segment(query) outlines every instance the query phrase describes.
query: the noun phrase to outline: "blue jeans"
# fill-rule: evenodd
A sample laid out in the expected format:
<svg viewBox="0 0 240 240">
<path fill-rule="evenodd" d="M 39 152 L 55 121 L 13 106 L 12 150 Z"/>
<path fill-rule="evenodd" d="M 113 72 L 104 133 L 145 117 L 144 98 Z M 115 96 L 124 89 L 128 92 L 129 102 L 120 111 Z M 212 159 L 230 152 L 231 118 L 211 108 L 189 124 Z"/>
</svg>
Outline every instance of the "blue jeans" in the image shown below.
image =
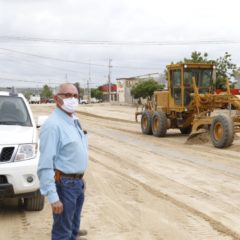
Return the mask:
<svg viewBox="0 0 240 240">
<path fill-rule="evenodd" d="M 76 179 L 66 178 L 62 177 L 60 181 L 56 183 L 57 192 L 61 201 L 63 205 L 64 211 L 60 214 L 53 214 L 52 240 L 75 240 L 79 231 L 80 225 L 80 217 L 83 204 L 84 200 L 84 194 L 83 187 L 84 189 L 84 184 L 82 179 Z"/>
</svg>

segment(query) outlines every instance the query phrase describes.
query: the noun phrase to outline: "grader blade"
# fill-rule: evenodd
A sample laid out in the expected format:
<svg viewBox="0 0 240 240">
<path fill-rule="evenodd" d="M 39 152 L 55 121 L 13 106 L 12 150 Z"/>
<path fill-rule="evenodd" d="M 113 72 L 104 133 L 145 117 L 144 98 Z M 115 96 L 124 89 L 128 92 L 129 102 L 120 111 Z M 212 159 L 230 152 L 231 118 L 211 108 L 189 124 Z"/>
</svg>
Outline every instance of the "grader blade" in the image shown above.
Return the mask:
<svg viewBox="0 0 240 240">
<path fill-rule="evenodd" d="M 187 144 L 204 143 L 208 142 L 209 140 L 209 133 L 207 129 L 204 129 L 202 128 L 196 131 L 193 131 L 188 137 L 185 143 Z"/>
</svg>

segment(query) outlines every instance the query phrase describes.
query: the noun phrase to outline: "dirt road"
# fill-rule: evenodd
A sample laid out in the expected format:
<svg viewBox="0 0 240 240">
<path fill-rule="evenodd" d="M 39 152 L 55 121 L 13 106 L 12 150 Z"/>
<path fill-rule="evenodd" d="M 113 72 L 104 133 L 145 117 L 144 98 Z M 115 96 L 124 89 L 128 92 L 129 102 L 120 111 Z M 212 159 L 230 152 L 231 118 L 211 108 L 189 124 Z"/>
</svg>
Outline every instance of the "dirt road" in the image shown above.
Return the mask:
<svg viewBox="0 0 240 240">
<path fill-rule="evenodd" d="M 90 155 L 89 167 L 86 175 L 87 185 L 86 199 L 82 219 L 82 227 L 89 230 L 88 240 L 176 240 L 205 240 L 240 239 L 240 163 L 239 159 L 240 145 L 239 137 L 235 138 L 234 145 L 227 149 L 215 149 L 210 143 L 196 144 L 185 144 L 187 137 L 182 135 L 177 131 L 171 130 L 165 138 L 156 138 L 152 136 L 141 135 L 140 125 L 134 122 L 134 108 L 119 106 L 100 105 L 81 106 L 79 116 L 84 128 L 88 130 Z M 5 203 L 0 208 L 0 217 L 1 235 L 6 239 L 50 239 L 51 217 L 50 208 L 47 202 L 44 211 L 38 213 L 26 212 L 22 209 L 17 208 L 17 204 Z M 51 111 L 52 107 L 40 105 L 32 107 L 36 116 Z"/>
</svg>

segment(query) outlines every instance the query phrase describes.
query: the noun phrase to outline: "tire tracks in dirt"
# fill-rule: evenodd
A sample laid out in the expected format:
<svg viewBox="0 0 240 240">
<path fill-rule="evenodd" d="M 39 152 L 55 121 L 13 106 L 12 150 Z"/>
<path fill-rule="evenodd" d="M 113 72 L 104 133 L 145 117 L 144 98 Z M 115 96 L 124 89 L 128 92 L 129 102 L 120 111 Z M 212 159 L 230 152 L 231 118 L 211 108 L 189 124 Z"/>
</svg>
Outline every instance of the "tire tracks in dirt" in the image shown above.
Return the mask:
<svg viewBox="0 0 240 240">
<path fill-rule="evenodd" d="M 220 178 L 227 182 L 234 180 L 236 182 L 240 181 L 239 175 L 232 174 L 223 169 L 219 169 L 215 167 L 210 167 L 205 164 L 200 164 L 200 162 L 196 162 L 188 161 L 190 159 L 188 158 L 181 159 L 181 157 L 177 158 L 171 155 L 171 152 L 169 154 L 167 153 L 164 155 L 160 155 L 166 157 L 168 162 L 172 161 L 170 164 L 183 170 L 181 166 L 188 166 L 194 170 L 198 172 L 202 172 L 207 174 L 211 177 L 215 176 L 216 179 Z M 218 203 L 219 201 L 218 197 L 221 196 L 221 202 L 225 207 L 225 211 L 228 207 L 233 206 L 236 210 L 238 206 L 236 198 L 233 202 L 228 201 L 230 200 L 222 194 L 222 183 L 220 187 L 218 181 L 215 181 L 211 184 L 218 184 L 216 189 L 214 186 L 213 189 L 203 188 L 203 191 L 197 191 L 195 187 L 193 189 L 194 183 L 186 185 L 184 182 L 174 181 L 174 178 L 168 178 L 168 174 L 166 172 L 162 177 L 172 182 L 174 182 L 190 189 L 202 198 L 212 200 L 210 201 Z M 140 146 L 144 146 L 142 142 L 138 143 L 139 139 L 134 140 L 130 139 L 122 141 L 123 139 L 118 138 L 115 133 L 105 135 L 105 129 L 101 129 L 101 131 L 96 131 L 93 133 L 103 138 L 110 138 L 114 141 L 122 145 L 121 148 L 125 148 L 129 150 L 128 152 L 136 152 L 138 144 Z M 113 148 L 112 150 L 104 153 L 104 154 L 117 162 L 124 162 L 124 164 L 121 164 L 122 166 L 127 164 L 131 166 L 131 170 L 138 167 L 135 165 L 130 165 L 131 161 L 127 161 L 117 155 L 111 154 L 114 150 Z M 151 156 L 156 155 L 155 159 L 159 156 L 158 151 L 149 150 L 148 145 L 145 147 L 141 148 L 141 153 L 147 155 L 151 152 Z M 238 190 L 234 187 L 231 187 L 227 192 L 231 194 Z M 203 180 L 199 183 L 203 185 L 209 185 L 209 182 Z M 105 148 L 103 146 L 102 149 L 97 149 L 103 152 Z M 195 179 L 200 179 L 201 181 L 201 176 L 199 176 Z M 165 146 L 159 147 L 165 149 Z M 93 148 L 97 148 L 94 144 Z M 139 169 L 140 173 L 143 169 Z M 225 187 L 229 187 L 227 183 Z M 137 158 L 137 155 L 132 158 Z M 155 148 L 159 150 L 158 146 Z M 141 137 L 145 139 L 145 136 Z M 189 156 L 191 161 L 191 154 L 190 156 Z M 208 192 L 212 195 L 207 194 Z M 193 154 L 198 154 L 194 152 Z M 170 148 L 169 151 L 172 151 Z M 210 192 L 213 190 L 213 193 Z M 195 184 L 199 184 L 198 182 Z M 137 162 L 134 163 L 137 164 Z"/>
<path fill-rule="evenodd" d="M 204 168 L 208 168 L 212 170 L 220 172 L 225 175 L 237 178 L 238 180 L 240 177 L 240 168 L 236 169 L 236 168 L 229 169 L 233 171 L 225 171 L 227 170 L 223 167 L 222 169 L 217 169 L 216 166 L 212 167 L 208 166 L 201 161 L 196 162 L 186 156 L 184 159 L 184 163 Z M 204 152 L 202 148 L 200 148 L 198 144 L 197 146 L 191 147 L 191 152 L 193 148 L 195 152 L 203 157 L 206 156 L 212 155 L 212 159 L 219 154 L 219 151 L 224 152 L 224 158 L 226 158 L 229 160 L 236 161 L 236 154 L 238 154 L 234 151 L 232 152 L 220 149 L 220 150 L 213 147 L 207 149 L 207 152 Z M 136 135 L 138 137 L 145 138 L 148 142 L 150 137 L 151 139 L 151 143 L 159 144 L 164 145 L 168 148 L 171 143 L 172 145 L 172 138 L 164 138 L 164 141 L 159 142 L 159 139 L 153 136 L 147 136 L 142 134 L 142 133 L 125 129 L 109 126 L 107 126 L 107 128 L 127 133 L 127 134 Z M 184 148 L 185 149 L 188 149 L 189 152 L 190 150 L 187 146 L 179 145 L 178 147 L 177 145 L 177 150 L 182 152 Z M 176 161 L 183 162 L 183 160 L 180 160 L 176 159 Z M 156 154 L 153 150 L 152 153 Z M 185 162 L 187 161 L 188 163 Z"/>
<path fill-rule="evenodd" d="M 133 135 L 137 135 L 137 137 L 133 142 L 131 138 L 127 141 L 130 146 L 136 147 L 138 141 L 142 141 L 141 140 L 155 144 L 155 148 L 146 150 L 142 148 L 141 149 L 142 152 L 149 152 L 153 154 L 158 155 L 166 156 L 174 161 L 183 164 L 196 167 L 202 170 L 207 168 L 213 171 L 218 172 L 227 176 L 229 176 L 239 180 L 240 176 L 240 169 L 235 167 L 236 166 L 226 168 L 226 164 L 221 162 L 217 165 L 211 161 L 203 161 L 203 159 L 208 158 L 215 159 L 217 150 L 215 148 L 210 150 L 208 148 L 206 153 L 201 147 L 196 149 L 192 147 L 190 150 L 188 146 L 184 146 L 181 144 L 177 144 L 172 142 L 172 139 L 164 139 L 164 141 L 159 142 L 158 138 L 141 134 L 134 131 L 130 132 L 124 129 L 114 127 L 101 123 L 101 126 L 105 127 L 106 129 L 110 129 L 115 130 L 126 133 L 131 136 Z M 106 137 L 115 141 L 116 141 L 116 137 L 114 135 L 112 136 L 106 133 L 101 133 L 94 131 L 94 133 L 104 138 Z M 225 154 L 216 159 L 218 161 L 227 158 L 229 162 L 231 158 L 231 160 L 236 161 L 233 157 Z M 191 154 L 187 154 L 186 151 L 194 152 L 193 155 L 197 159 L 192 159 Z M 175 156 L 175 151 L 179 152 L 178 153 L 178 157 Z M 166 154 L 166 149 L 169 149 L 168 153 Z M 172 145 L 174 144 L 174 150 L 173 152 Z M 160 144 L 161 148 L 156 147 Z M 119 138 L 118 141 L 122 141 Z M 99 124 L 99 122 L 96 123 Z"/>
<path fill-rule="evenodd" d="M 174 184 L 175 188 L 188 190 L 190 192 L 199 197 L 212 202 L 216 202 L 217 204 L 218 200 L 217 197 L 215 197 L 206 192 L 198 190 L 187 185 L 186 184 L 169 177 L 166 175 L 150 172 L 149 169 L 145 169 L 145 171 L 143 170 L 144 166 L 143 167 L 139 167 L 135 164 L 127 160 L 125 160 L 117 155 L 108 151 L 104 151 L 104 150 L 98 147 L 94 146 L 90 146 L 90 150 L 109 157 L 113 161 L 118 164 L 121 163 L 121 166 L 127 166 L 131 167 L 128 169 L 134 169 L 136 173 L 137 172 L 143 173 L 149 177 L 151 179 L 157 179 L 165 182 L 165 184 L 170 186 Z M 231 206 L 236 208 L 237 207 L 228 202 L 222 199 L 221 201 L 223 205 L 228 207 Z M 177 161 L 182 165 L 187 165 L 182 161 Z M 191 168 L 196 168 L 196 166 L 192 166 L 190 165 Z M 204 171 L 204 168 L 201 167 L 201 171 Z"/>
<path fill-rule="evenodd" d="M 110 125 L 109 124 L 109 123 L 98 121 L 97 124 L 111 129 L 116 130 L 127 133 L 128 134 L 132 134 L 143 137 L 149 139 L 149 137 L 156 143 L 160 144 L 164 144 L 166 143 L 171 144 L 173 141 L 176 142 L 184 137 L 186 138 L 183 145 L 189 148 L 187 149 L 193 148 L 197 151 L 202 151 L 202 149 L 200 149 L 204 144 L 210 146 L 208 145 L 212 146 L 210 148 L 208 147 L 207 149 L 207 153 L 211 153 L 217 155 L 220 151 L 223 152 L 226 157 L 236 157 L 236 152 L 240 152 L 236 147 L 232 146 L 231 146 L 227 149 L 231 149 L 231 151 L 229 151 L 225 149 L 217 149 L 213 147 L 210 143 L 204 143 L 192 144 L 190 148 L 186 143 L 188 135 L 183 135 L 180 133 L 173 133 L 169 134 L 165 137 L 160 139 L 164 139 L 164 141 L 159 143 L 159 142 L 159 138 L 142 134 L 140 126 L 138 122 L 131 121 L 122 119 L 113 118 L 101 116 L 98 115 L 81 112 L 81 114 L 90 118 L 84 118 L 91 121 L 92 122 L 96 122 L 96 118 L 98 119 L 107 120 L 115 122 L 124 123 L 131 123 L 133 127 L 135 124 L 135 126 L 139 125 L 139 126 L 138 130 L 136 130 L 126 129 L 126 124 L 121 127 L 115 127 L 114 124 Z"/>
<path fill-rule="evenodd" d="M 116 118 L 110 117 L 102 116 L 87 112 L 78 110 L 75 112 L 78 113 L 78 114 L 91 117 L 105 120 L 110 120 L 115 122 L 119 122 L 126 123 L 136 124 L 136 122 L 129 120 Z"/>
<path fill-rule="evenodd" d="M 165 193 L 155 189 L 144 183 L 124 173 L 101 162 L 95 158 L 91 157 L 90 156 L 90 160 L 94 162 L 119 175 L 126 178 L 142 187 L 146 191 L 151 194 L 157 197 L 165 200 L 170 202 L 176 206 L 185 210 L 191 213 L 192 214 L 197 216 L 203 219 L 211 225 L 214 230 L 223 235 L 228 236 L 235 240 L 240 240 L 240 234 L 239 234 L 213 218 L 206 214 L 180 201 Z"/>
<path fill-rule="evenodd" d="M 8 202 L 2 204 L 4 205 L 0 206 L 1 222 L 3 228 L 5 239 L 17 240 L 21 240 L 25 239 L 26 234 L 29 230 L 30 223 L 29 222 L 25 212 L 21 204 L 21 203 L 16 204 L 15 202 L 11 198 L 10 203 Z M 14 225 L 12 225 L 12 219 L 14 219 L 13 221 Z"/>
</svg>

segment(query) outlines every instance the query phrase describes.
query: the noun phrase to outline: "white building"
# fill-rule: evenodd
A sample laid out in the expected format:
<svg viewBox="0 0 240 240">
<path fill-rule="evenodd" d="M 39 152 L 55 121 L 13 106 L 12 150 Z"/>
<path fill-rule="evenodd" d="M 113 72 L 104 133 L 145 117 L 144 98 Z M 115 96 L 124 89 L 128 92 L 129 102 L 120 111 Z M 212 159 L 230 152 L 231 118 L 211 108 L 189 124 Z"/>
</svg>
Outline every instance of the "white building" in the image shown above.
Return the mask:
<svg viewBox="0 0 240 240">
<path fill-rule="evenodd" d="M 153 79 L 162 84 L 166 85 L 166 81 L 164 75 L 165 74 L 155 73 L 151 73 L 149 74 L 132 77 L 126 78 L 122 78 L 116 79 L 117 83 L 117 89 L 118 101 L 122 103 L 136 103 L 138 99 L 134 99 L 131 95 L 131 90 L 133 86 L 140 82 L 150 80 L 148 79 Z"/>
</svg>

